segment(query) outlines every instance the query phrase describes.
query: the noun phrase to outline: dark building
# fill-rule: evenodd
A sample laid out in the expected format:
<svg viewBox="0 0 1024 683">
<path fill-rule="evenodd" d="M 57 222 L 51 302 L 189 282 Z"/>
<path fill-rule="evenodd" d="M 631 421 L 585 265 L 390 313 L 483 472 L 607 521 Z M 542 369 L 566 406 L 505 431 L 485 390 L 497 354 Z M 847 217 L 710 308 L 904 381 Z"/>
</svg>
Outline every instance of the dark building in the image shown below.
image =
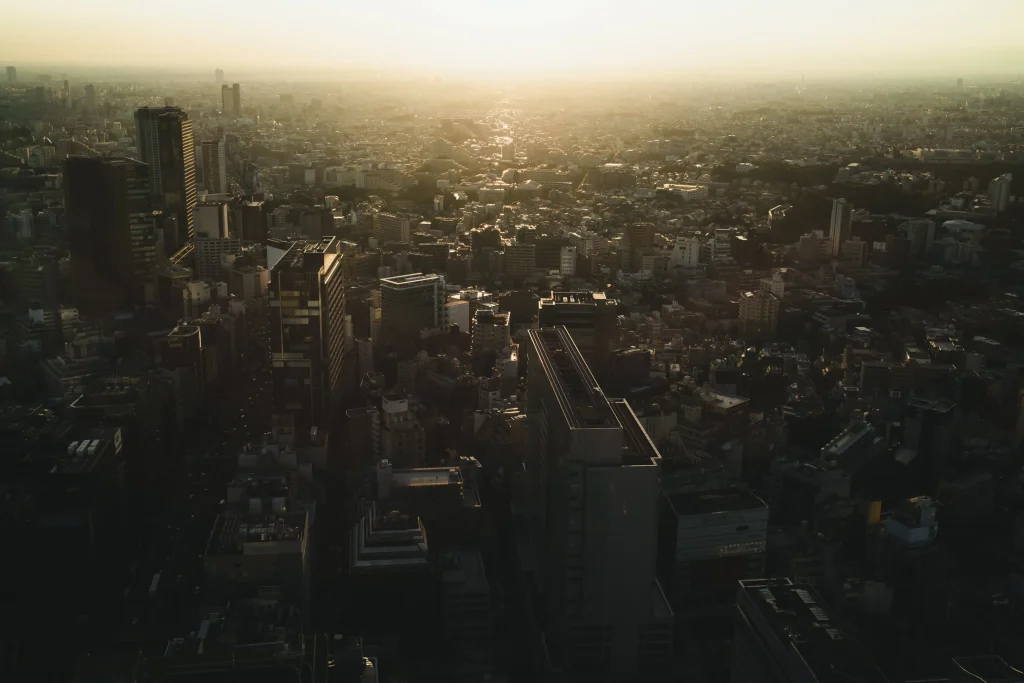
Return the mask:
<svg viewBox="0 0 1024 683">
<path fill-rule="evenodd" d="M 156 230 L 162 213 L 151 209 L 150 176 L 147 165 L 131 159 L 70 157 L 63 162 L 65 203 L 70 237 L 72 280 L 78 305 L 85 311 L 96 314 L 105 314 L 126 306 L 146 302 L 145 289 L 150 282 L 155 261 Z"/>
<path fill-rule="evenodd" d="M 740 581 L 736 607 L 736 620 L 730 681 L 734 683 L 774 683 L 808 681 L 846 681 L 852 683 L 887 683 L 887 679 L 873 662 L 865 649 L 848 634 L 841 631 L 835 619 L 811 586 L 804 584 L 794 584 L 789 578 Z"/>
<path fill-rule="evenodd" d="M 547 271 L 560 269 L 561 261 L 561 251 L 563 247 L 571 246 L 571 243 L 567 237 L 553 236 L 547 236 L 543 237 L 538 237 L 534 240 L 535 248 L 535 268 Z"/>
<path fill-rule="evenodd" d="M 339 241 L 331 236 L 315 242 L 296 241 L 272 268 L 270 291 L 270 328 L 275 414 L 292 416 L 296 436 L 308 434 L 313 426 L 325 431 L 341 397 L 345 350 L 344 287 Z"/>
<path fill-rule="evenodd" d="M 192 122 L 184 111 L 175 107 L 152 108 L 144 107 L 136 110 L 136 138 L 140 157 L 149 167 L 150 193 L 160 199 L 160 205 L 154 208 L 162 208 L 169 219 L 165 224 L 164 240 L 165 250 L 168 255 L 174 254 L 194 237 L 194 228 L 192 212 L 196 202 L 195 155 Z"/>
<path fill-rule="evenodd" d="M 552 292 L 551 297 L 539 299 L 539 327 L 565 326 L 571 334 L 574 342 L 592 366 L 601 368 L 617 342 L 617 313 L 615 300 L 607 298 L 603 292 Z"/>
<path fill-rule="evenodd" d="M 243 241 L 247 241 L 265 243 L 267 238 L 267 218 L 262 201 L 251 201 L 240 204 L 240 236 Z"/>
<path fill-rule="evenodd" d="M 241 115 L 241 105 L 240 84 L 236 83 L 230 86 L 226 84 L 221 86 L 222 102 L 222 112 L 225 117 L 239 118 Z"/>
<path fill-rule="evenodd" d="M 406 275 L 381 279 L 381 334 L 383 343 L 404 349 L 415 347 L 423 330 L 447 330 L 447 315 L 444 278 L 431 274 L 414 273 Z"/>
<path fill-rule="evenodd" d="M 670 671 L 674 614 L 654 575 L 657 540 L 657 505 L 661 456 L 626 401 L 606 397 L 564 326 L 529 331 L 527 470 L 531 503 L 528 523 L 537 565 L 536 580 L 543 608 L 539 609 L 549 665 L 563 673 L 567 681 L 641 680 Z"/>
</svg>

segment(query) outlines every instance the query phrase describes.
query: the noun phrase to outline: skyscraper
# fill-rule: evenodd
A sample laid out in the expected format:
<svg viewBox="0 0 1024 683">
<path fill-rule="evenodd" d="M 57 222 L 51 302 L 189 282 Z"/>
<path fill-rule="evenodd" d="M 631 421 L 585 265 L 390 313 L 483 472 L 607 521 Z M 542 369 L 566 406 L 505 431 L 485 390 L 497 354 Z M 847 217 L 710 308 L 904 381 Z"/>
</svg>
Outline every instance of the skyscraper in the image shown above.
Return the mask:
<svg viewBox="0 0 1024 683">
<path fill-rule="evenodd" d="M 272 268 L 270 291 L 270 327 L 275 415 L 290 417 L 296 435 L 308 434 L 312 426 L 325 430 L 329 425 L 342 391 L 342 373 L 345 356 L 344 286 L 339 241 L 333 237 L 326 237 L 319 241 L 299 241 L 292 244 Z"/>
<path fill-rule="evenodd" d="M 851 238 L 852 232 L 852 205 L 847 203 L 844 198 L 833 199 L 829 238 L 831 247 L 830 253 L 833 258 L 838 258 L 841 252 L 842 244 Z"/>
<path fill-rule="evenodd" d="M 101 314 L 112 312 L 124 306 L 145 303 L 146 289 L 152 282 L 152 270 L 155 264 L 156 233 L 161 213 L 152 209 L 148 168 L 144 164 L 133 159 L 69 157 L 63 163 L 65 203 L 70 235 L 72 278 L 78 305 L 87 312 Z"/>
<path fill-rule="evenodd" d="M 225 151 L 225 145 L 223 139 L 205 141 L 201 142 L 201 153 L 203 166 L 204 180 L 207 191 L 213 194 L 221 194 L 229 192 Z"/>
<path fill-rule="evenodd" d="M 422 330 L 444 330 L 448 325 L 444 278 L 434 274 L 415 273 L 400 276 L 381 279 L 381 332 L 384 343 L 408 349 L 414 348 Z"/>
<path fill-rule="evenodd" d="M 17 72 L 16 67 L 12 66 L 6 66 L 6 73 L 8 83 L 13 83 L 17 81 Z"/>
<path fill-rule="evenodd" d="M 537 584 L 541 590 L 542 620 L 550 665 L 579 680 L 643 680 L 645 674 L 665 673 L 671 665 L 673 613 L 655 575 L 660 455 L 626 401 L 606 398 L 565 327 L 530 330 L 527 388 L 527 474 L 531 497 L 530 525 Z"/>
<path fill-rule="evenodd" d="M 221 85 L 222 105 L 222 114 L 226 117 L 237 118 L 241 116 L 241 107 L 240 84 L 236 83 L 229 86 L 226 84 Z"/>
<path fill-rule="evenodd" d="M 222 84 L 224 80 L 224 70 L 217 68 L 219 69 L 215 69 L 215 82 L 218 84 Z"/>
<path fill-rule="evenodd" d="M 166 223 L 164 236 L 165 250 L 169 256 L 177 251 L 193 238 L 194 230 L 192 211 L 196 203 L 195 165 L 192 121 L 184 111 L 175 107 L 152 108 L 144 107 L 136 110 L 136 134 L 140 157 L 149 167 L 151 193 L 159 199 L 165 214 L 172 219 Z"/>
<path fill-rule="evenodd" d="M 994 179 L 989 183 L 988 190 L 989 197 L 992 208 L 997 212 L 1001 212 L 1005 211 L 1009 203 L 1012 183 L 1012 174 L 1008 173 L 1000 176 Z"/>
</svg>

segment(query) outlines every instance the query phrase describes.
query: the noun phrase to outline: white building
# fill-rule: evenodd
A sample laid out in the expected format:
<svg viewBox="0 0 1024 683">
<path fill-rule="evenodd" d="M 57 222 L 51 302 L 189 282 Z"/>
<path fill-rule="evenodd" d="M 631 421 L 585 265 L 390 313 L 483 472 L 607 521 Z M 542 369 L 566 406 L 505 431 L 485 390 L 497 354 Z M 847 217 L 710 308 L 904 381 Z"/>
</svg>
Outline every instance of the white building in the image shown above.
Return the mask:
<svg viewBox="0 0 1024 683">
<path fill-rule="evenodd" d="M 667 183 L 662 185 L 660 189 L 668 192 L 674 196 L 678 197 L 687 202 L 707 200 L 708 196 L 708 188 L 704 185 Z"/>
<path fill-rule="evenodd" d="M 677 237 L 672 253 L 671 262 L 673 266 L 680 266 L 690 268 L 694 268 L 699 265 L 701 252 L 701 245 L 700 240 L 694 237 Z"/>
<path fill-rule="evenodd" d="M 781 271 L 776 269 L 772 273 L 771 277 L 760 279 L 760 291 L 768 293 L 774 296 L 781 301 L 783 299 L 785 290 L 785 282 Z"/>
<path fill-rule="evenodd" d="M 379 244 L 383 244 L 387 242 L 411 242 L 411 217 L 388 213 L 374 213 L 373 220 L 373 236 L 377 239 Z"/>
</svg>

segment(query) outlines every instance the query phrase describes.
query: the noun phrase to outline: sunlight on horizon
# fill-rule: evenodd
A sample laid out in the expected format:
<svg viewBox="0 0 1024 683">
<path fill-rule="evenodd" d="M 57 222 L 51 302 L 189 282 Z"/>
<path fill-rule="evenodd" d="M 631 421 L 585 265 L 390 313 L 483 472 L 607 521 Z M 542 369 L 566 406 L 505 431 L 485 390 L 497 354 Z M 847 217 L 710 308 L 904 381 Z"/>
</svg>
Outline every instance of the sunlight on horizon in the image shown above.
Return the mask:
<svg viewBox="0 0 1024 683">
<path fill-rule="evenodd" d="M 166 7 L 157 4 L 111 0 L 83 3 L 64 0 L 43 0 L 8 8 L 0 33 L 0 60 L 14 64 L 123 65 L 177 69 L 314 70 L 353 69 L 478 76 L 581 74 L 616 76 L 635 73 L 750 76 L 808 74 L 936 74 L 958 69 L 979 73 L 1017 74 L 1022 51 L 1017 33 L 1024 24 L 1024 2 L 992 0 L 968 14 L 953 0 L 864 0 L 855 5 L 837 2 L 726 0 L 715 2 L 639 0 L 623 3 L 606 0 L 523 0 L 514 4 L 489 0 L 398 0 L 386 5 L 357 5 L 321 0 L 296 0 L 282 5 L 224 0 L 220 2 L 181 0 L 175 4 L 175 23 L 167 24 Z M 25 28 L 45 24 L 48 39 L 42 48 L 38 33 Z"/>
</svg>

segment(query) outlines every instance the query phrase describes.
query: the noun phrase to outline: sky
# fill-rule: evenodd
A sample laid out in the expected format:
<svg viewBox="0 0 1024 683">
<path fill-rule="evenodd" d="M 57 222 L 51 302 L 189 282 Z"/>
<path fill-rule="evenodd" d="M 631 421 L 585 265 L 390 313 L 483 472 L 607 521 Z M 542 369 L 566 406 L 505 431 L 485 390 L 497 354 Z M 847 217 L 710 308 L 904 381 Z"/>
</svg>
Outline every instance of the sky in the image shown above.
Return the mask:
<svg viewBox="0 0 1024 683">
<path fill-rule="evenodd" d="M 363 70 L 480 78 L 580 75 L 620 78 L 639 74 L 753 79 L 810 76 L 1016 76 L 1024 70 L 1024 0 L 773 0 L 322 0 L 9 0 L 0 21 L 0 63 L 17 65 L 125 66 L 199 72 L 222 68 L 227 72 Z"/>
</svg>

